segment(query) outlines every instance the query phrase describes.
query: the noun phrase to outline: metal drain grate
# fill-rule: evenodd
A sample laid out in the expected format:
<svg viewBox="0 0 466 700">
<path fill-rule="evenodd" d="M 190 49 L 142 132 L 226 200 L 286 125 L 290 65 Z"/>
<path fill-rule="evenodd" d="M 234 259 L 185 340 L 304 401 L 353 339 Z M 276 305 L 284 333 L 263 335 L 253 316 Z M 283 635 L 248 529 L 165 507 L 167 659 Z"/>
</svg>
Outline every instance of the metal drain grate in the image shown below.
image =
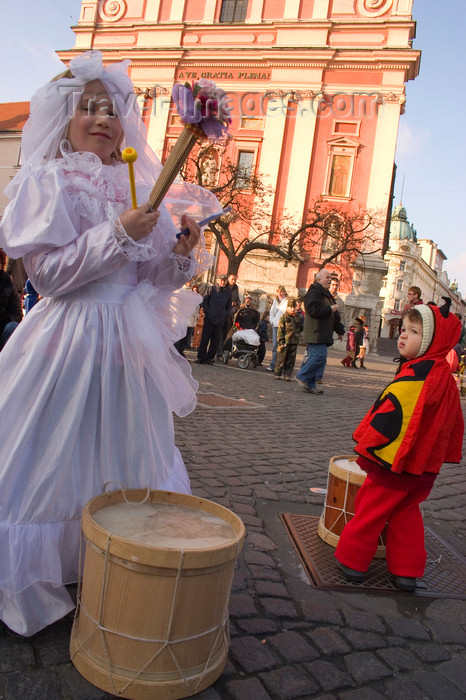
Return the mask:
<svg viewBox="0 0 466 700">
<path fill-rule="evenodd" d="M 363 584 L 355 584 L 347 582 L 337 568 L 334 555 L 336 549 L 322 541 L 317 532 L 319 517 L 294 514 L 281 514 L 282 519 L 313 586 L 317 588 L 336 590 L 353 590 L 361 592 L 398 593 L 408 595 L 397 590 L 393 585 L 384 559 L 374 559 L 370 567 Z M 424 578 L 418 582 L 418 586 L 414 595 L 442 598 L 466 599 L 466 560 L 426 526 L 425 531 L 425 541 L 428 558 Z"/>
</svg>

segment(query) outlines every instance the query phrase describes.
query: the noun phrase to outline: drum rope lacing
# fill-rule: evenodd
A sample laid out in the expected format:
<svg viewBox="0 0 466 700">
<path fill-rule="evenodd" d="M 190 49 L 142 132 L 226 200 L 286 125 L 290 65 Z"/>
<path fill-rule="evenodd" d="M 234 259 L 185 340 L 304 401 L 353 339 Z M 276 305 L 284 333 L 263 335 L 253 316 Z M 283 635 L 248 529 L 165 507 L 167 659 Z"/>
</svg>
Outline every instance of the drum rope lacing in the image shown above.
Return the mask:
<svg viewBox="0 0 466 700">
<path fill-rule="evenodd" d="M 227 593 L 221 622 L 209 629 L 192 636 L 170 640 L 176 608 L 179 583 L 182 575 L 185 550 L 180 550 L 180 558 L 173 593 L 166 639 L 148 639 L 126 634 L 120 631 L 112 630 L 103 625 L 104 603 L 108 566 L 110 556 L 109 552 L 112 540 L 108 536 L 105 554 L 104 567 L 99 605 L 99 620 L 94 619 L 84 607 L 81 600 L 82 577 L 82 551 L 83 537 L 81 537 L 79 555 L 79 576 L 77 592 L 77 602 L 74 619 L 82 612 L 97 628 L 90 634 L 88 638 L 81 642 L 73 654 L 73 658 L 96 634 L 100 633 L 109 675 L 115 695 L 121 695 L 134 683 L 150 664 L 167 648 L 180 676 L 190 694 L 194 694 L 208 671 L 210 662 L 220 638 L 223 637 L 222 642 L 227 650 L 229 643 L 229 631 L 228 626 L 229 618 L 228 607 L 232 582 L 231 577 Z M 118 689 L 115 684 L 111 657 L 105 633 L 116 634 L 121 637 L 134 641 L 163 645 L 129 681 L 126 685 Z M 204 665 L 203 671 L 194 687 L 179 664 L 172 646 L 204 637 L 217 632 L 209 655 Z M 235 555 L 233 561 L 235 561 L 239 553 L 239 544 L 237 540 Z"/>
<path fill-rule="evenodd" d="M 351 471 L 348 471 L 344 478 L 345 488 L 345 492 L 343 506 L 341 507 L 333 504 L 325 503 L 324 508 L 328 508 L 331 510 L 339 512 L 339 514 L 335 520 L 328 529 L 328 534 L 332 533 L 334 528 L 339 522 L 343 515 L 345 525 L 349 522 L 347 518 L 348 514 L 352 517 L 355 513 L 348 513 L 347 508 L 346 510 L 348 500 L 349 488 L 351 484 Z M 327 475 L 327 494 L 329 494 L 330 482 L 330 470 Z M 380 547 L 386 547 L 381 534 L 379 537 Z"/>
</svg>

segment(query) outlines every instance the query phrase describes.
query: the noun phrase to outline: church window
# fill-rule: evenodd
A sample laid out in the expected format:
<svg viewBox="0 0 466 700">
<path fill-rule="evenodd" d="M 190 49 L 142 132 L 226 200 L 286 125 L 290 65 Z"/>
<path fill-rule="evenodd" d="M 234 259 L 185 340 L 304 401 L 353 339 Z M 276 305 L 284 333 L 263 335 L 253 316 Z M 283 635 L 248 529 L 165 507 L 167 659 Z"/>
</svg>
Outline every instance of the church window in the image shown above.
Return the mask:
<svg viewBox="0 0 466 700">
<path fill-rule="evenodd" d="M 248 0 L 223 0 L 221 9 L 220 18 L 220 23 L 239 22 L 244 22 L 246 18 L 247 7 L 248 5 Z"/>
<path fill-rule="evenodd" d="M 323 196 L 347 199 L 351 198 L 354 169 L 359 143 L 353 139 L 341 136 L 329 140 L 327 144 L 328 150 L 326 175 Z"/>
<path fill-rule="evenodd" d="M 396 287 L 397 291 L 403 291 L 403 280 L 399 279 L 397 282 Z"/>
<path fill-rule="evenodd" d="M 343 197 L 348 196 L 348 189 L 351 164 L 351 159 L 349 156 L 341 155 L 334 155 L 332 159 L 329 189 L 329 195 L 334 196 L 341 196 Z"/>
<path fill-rule="evenodd" d="M 236 188 L 241 189 L 249 188 L 252 174 L 254 156 L 254 152 L 246 151 L 239 151 L 237 165 L 237 175 L 235 185 Z"/>
</svg>

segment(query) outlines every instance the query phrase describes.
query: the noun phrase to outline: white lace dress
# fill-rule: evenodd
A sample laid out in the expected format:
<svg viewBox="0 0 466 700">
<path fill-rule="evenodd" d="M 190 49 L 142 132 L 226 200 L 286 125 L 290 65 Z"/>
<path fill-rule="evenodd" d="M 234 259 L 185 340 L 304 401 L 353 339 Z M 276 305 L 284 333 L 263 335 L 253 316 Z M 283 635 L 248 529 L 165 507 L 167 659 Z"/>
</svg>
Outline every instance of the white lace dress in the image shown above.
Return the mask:
<svg viewBox="0 0 466 700">
<path fill-rule="evenodd" d="M 130 206 L 126 165 L 106 166 L 93 154 L 73 154 L 52 162 L 29 177 L 5 212 L 0 231 L 0 243 L 11 257 L 22 257 L 34 288 L 44 296 L 19 326 L 0 355 L 0 618 L 14 631 L 28 636 L 62 617 L 74 607 L 64 585 L 77 580 L 81 513 L 85 502 L 102 492 L 106 482 L 121 482 L 130 488 L 147 487 L 189 492 L 189 480 L 179 452 L 175 446 L 172 410 L 183 416 L 195 407 L 197 383 L 192 379 L 189 365 L 173 347 L 173 342 L 183 336 L 189 319 L 200 299 L 197 294 L 182 295 L 183 305 L 177 290 L 193 275 L 194 262 L 170 252 L 175 242 L 173 222 L 165 211 L 154 232 L 140 243 L 135 243 L 114 223 L 119 214 Z M 140 202 L 147 193 L 138 192 Z"/>
</svg>

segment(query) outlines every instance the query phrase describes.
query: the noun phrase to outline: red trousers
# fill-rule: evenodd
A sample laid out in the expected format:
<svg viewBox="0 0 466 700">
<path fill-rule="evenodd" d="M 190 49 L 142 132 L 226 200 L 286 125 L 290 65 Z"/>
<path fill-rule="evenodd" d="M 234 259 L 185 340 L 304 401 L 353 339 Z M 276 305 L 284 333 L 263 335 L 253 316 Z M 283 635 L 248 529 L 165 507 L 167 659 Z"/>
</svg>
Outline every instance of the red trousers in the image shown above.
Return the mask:
<svg viewBox="0 0 466 700">
<path fill-rule="evenodd" d="M 386 547 L 386 558 L 389 571 L 396 576 L 422 577 L 425 568 L 426 554 L 424 543 L 424 526 L 419 506 L 429 495 L 432 487 L 410 492 L 388 488 L 374 483 L 367 477 L 357 495 L 355 503 L 355 515 L 345 527 L 340 537 L 335 555 L 342 564 L 359 571 L 366 572 L 375 554 L 383 528 L 388 523 Z"/>
</svg>

